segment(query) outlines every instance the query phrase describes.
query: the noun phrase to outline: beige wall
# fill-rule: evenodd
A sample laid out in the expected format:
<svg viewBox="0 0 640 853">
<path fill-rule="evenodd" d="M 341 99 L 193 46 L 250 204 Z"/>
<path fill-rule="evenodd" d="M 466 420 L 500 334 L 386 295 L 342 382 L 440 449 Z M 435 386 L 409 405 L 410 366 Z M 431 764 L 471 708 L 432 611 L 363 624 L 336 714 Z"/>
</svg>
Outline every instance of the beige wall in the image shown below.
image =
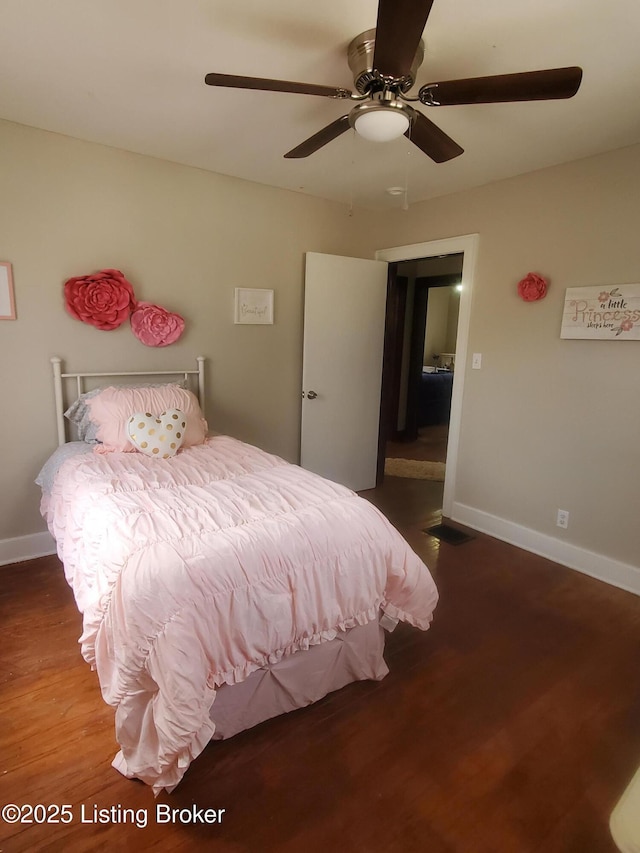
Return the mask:
<svg viewBox="0 0 640 853">
<path fill-rule="evenodd" d="M 471 312 L 469 351 L 484 354 L 480 372 L 458 363 L 465 377 L 456 503 L 637 567 L 640 553 L 638 462 L 640 403 L 638 371 L 640 345 L 633 342 L 559 340 L 560 319 L 565 287 L 639 281 L 638 199 L 640 195 L 640 145 L 385 214 L 356 210 L 352 217 L 339 205 L 0 122 L 0 259 L 14 263 L 18 322 L 0 322 L 1 394 L 0 540 L 43 530 L 33 478 L 56 442 L 48 358 L 58 353 L 71 368 L 91 369 L 171 366 L 203 353 L 209 358 L 208 418 L 212 429 L 232 433 L 295 461 L 299 443 L 303 265 L 306 250 L 369 257 L 378 249 L 478 232 L 479 250 Z M 67 277 L 110 266 L 122 269 L 135 286 L 137 295 L 183 313 L 188 331 L 176 345 L 162 350 L 146 348 L 126 328 L 102 333 L 67 316 L 62 305 L 62 284 Z M 241 285 L 275 289 L 275 326 L 233 326 L 233 287 Z M 516 296 L 516 282 L 529 270 L 550 277 L 550 293 L 542 302 L 526 304 Z M 554 524 L 558 506 L 570 512 L 570 529 L 561 532 Z"/>
<path fill-rule="evenodd" d="M 450 288 L 448 315 L 447 313 L 447 338 L 445 344 L 445 352 L 451 353 L 455 354 L 456 350 L 457 334 L 460 309 L 460 294 L 456 285 Z"/>
<path fill-rule="evenodd" d="M 358 225 L 342 206 L 0 121 L 0 259 L 13 263 L 18 321 L 0 323 L 0 395 L 4 409 L 0 424 L 0 540 L 45 529 L 38 510 L 39 490 L 32 482 L 56 442 L 49 357 L 63 356 L 69 369 L 92 370 L 195 366 L 195 355 L 202 354 L 209 358 L 208 421 L 213 430 L 230 433 L 297 462 L 299 441 L 304 252 L 311 251 L 358 255 Z M 68 277 L 110 267 L 121 269 L 133 284 L 138 298 L 153 301 L 184 315 L 188 329 L 174 346 L 158 349 L 145 347 L 134 338 L 127 324 L 112 332 L 101 332 L 68 316 L 63 306 L 62 287 Z M 233 322 L 233 298 L 236 285 L 275 289 L 275 324 L 271 326 L 236 326 Z"/>
<path fill-rule="evenodd" d="M 455 285 L 442 287 L 434 287 L 429 289 L 428 296 L 426 326 L 423 361 L 424 365 L 435 365 L 434 354 L 449 353 L 456 353 L 456 338 L 459 310 L 459 295 Z"/>
<path fill-rule="evenodd" d="M 549 169 L 411 207 L 408 212 L 387 215 L 382 223 L 373 216 L 369 224 L 376 249 L 474 233 L 480 236 L 471 312 L 469 353 L 482 352 L 482 370 L 456 363 L 456 371 L 466 369 L 455 502 L 635 567 L 640 566 L 640 480 L 638 473 L 640 438 L 640 343 L 631 341 L 568 341 L 559 338 L 565 287 L 640 282 L 639 206 L 640 192 L 640 145 Z M 550 291 L 543 301 L 528 304 L 517 298 L 516 282 L 531 270 L 550 278 Z M 564 532 L 555 526 L 557 507 L 570 511 L 570 528 Z"/>
</svg>

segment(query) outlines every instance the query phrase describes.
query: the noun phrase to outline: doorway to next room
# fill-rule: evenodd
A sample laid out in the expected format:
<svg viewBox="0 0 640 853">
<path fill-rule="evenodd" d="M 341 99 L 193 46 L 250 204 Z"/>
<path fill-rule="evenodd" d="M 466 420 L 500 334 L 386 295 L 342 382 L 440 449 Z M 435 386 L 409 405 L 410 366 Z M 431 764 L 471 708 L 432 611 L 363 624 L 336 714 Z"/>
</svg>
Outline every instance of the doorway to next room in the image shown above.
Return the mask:
<svg viewBox="0 0 640 853">
<path fill-rule="evenodd" d="M 398 262 L 390 265 L 389 302 L 387 308 L 387 339 L 385 343 L 385 386 L 383 395 L 386 399 L 384 462 L 384 477 L 444 482 L 453 384 L 456 365 L 456 348 L 463 260 L 463 253 L 445 255 Z"/>
</svg>

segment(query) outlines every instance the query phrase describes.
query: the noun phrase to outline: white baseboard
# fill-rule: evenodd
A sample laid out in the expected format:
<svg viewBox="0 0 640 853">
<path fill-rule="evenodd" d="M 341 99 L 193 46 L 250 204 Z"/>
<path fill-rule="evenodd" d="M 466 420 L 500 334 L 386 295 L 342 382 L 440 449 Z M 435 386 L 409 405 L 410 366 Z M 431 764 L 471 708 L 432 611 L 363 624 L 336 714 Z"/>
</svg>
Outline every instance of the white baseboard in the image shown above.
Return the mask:
<svg viewBox="0 0 640 853">
<path fill-rule="evenodd" d="M 640 568 L 579 547 L 460 503 L 454 502 L 451 515 L 452 520 L 570 568 L 636 594 L 640 596 Z M 0 541 L 0 566 L 55 554 L 57 549 L 53 538 L 47 531 Z"/>
<path fill-rule="evenodd" d="M 8 539 L 0 540 L 0 566 L 29 560 L 57 553 L 55 542 L 51 534 L 47 531 Z"/>
<path fill-rule="evenodd" d="M 583 573 L 640 596 L 640 568 L 582 548 L 460 503 L 453 503 L 451 519 L 469 527 Z"/>
</svg>

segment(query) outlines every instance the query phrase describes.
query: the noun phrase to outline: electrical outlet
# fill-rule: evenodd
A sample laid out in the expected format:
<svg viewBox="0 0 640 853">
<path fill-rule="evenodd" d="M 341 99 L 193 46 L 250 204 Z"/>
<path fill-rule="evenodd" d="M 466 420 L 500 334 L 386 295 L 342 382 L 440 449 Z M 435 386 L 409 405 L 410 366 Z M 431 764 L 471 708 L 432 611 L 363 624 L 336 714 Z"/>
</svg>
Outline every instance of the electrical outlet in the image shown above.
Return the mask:
<svg viewBox="0 0 640 853">
<path fill-rule="evenodd" d="M 557 514 L 557 526 L 564 529 L 567 529 L 569 524 L 569 512 L 565 510 L 558 509 Z"/>
<path fill-rule="evenodd" d="M 472 369 L 481 369 L 482 365 L 482 353 L 473 353 L 472 360 Z"/>
</svg>

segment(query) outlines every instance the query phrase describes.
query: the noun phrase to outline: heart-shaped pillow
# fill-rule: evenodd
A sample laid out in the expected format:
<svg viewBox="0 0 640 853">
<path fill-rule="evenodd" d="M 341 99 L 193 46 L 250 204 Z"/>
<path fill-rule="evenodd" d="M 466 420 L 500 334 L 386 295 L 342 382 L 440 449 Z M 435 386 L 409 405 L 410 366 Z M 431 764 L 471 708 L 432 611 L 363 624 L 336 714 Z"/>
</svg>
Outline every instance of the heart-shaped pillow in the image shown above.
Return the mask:
<svg viewBox="0 0 640 853">
<path fill-rule="evenodd" d="M 147 455 L 166 459 L 175 455 L 183 442 L 186 428 L 186 416 L 180 409 L 168 409 L 159 416 L 149 413 L 135 412 L 127 422 L 127 431 L 130 441 L 137 450 Z"/>
</svg>

